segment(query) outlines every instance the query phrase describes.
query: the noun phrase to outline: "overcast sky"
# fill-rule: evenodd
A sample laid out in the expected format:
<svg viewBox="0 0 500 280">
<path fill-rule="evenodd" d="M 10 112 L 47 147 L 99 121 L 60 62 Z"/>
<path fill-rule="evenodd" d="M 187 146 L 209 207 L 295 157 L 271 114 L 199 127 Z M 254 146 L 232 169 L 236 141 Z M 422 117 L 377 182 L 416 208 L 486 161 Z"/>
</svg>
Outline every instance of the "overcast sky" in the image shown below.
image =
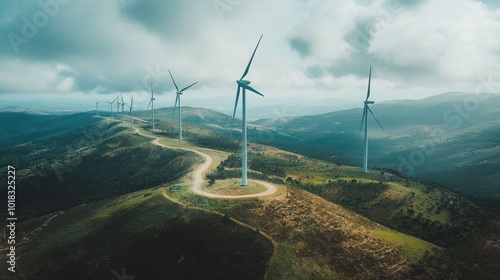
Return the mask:
<svg viewBox="0 0 500 280">
<path fill-rule="evenodd" d="M 160 107 L 174 105 L 174 88 L 166 69 L 171 70 L 179 86 L 183 87 L 195 81 L 200 81 L 183 96 L 183 105 L 219 107 L 231 111 L 236 89 L 236 81 L 243 72 L 260 35 L 264 35 L 247 78 L 267 97 L 250 96 L 249 107 L 278 104 L 331 106 L 335 108 L 360 103 L 365 98 L 369 65 L 373 65 L 372 99 L 378 101 L 398 99 L 415 99 L 450 91 L 473 92 L 482 79 L 496 79 L 500 72 L 500 3 L 494 0 L 356 0 L 188 0 L 1 0 L 0 5 L 0 102 L 8 103 L 19 97 L 36 95 L 37 99 L 88 99 L 89 107 L 97 100 L 111 100 L 121 91 L 126 99 L 133 93 L 139 109 L 148 105 L 149 83 L 153 83 Z"/>
</svg>

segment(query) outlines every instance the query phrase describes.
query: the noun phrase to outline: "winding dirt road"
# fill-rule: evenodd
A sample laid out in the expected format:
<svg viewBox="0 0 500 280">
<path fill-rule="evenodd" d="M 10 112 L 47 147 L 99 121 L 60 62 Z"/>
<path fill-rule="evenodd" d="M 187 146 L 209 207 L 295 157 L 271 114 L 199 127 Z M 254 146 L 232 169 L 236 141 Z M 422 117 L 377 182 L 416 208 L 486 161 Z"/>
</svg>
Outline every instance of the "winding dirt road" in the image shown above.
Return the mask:
<svg viewBox="0 0 500 280">
<path fill-rule="evenodd" d="M 169 149 L 175 149 L 182 150 L 195 153 L 205 159 L 204 163 L 201 165 L 193 172 L 192 177 L 193 180 L 192 191 L 200 195 L 211 198 L 232 199 L 236 199 L 251 198 L 268 196 L 273 194 L 277 192 L 277 188 L 272 184 L 263 181 L 257 180 L 250 180 L 262 185 L 268 189 L 264 192 L 259 193 L 244 195 L 221 195 L 207 192 L 201 189 L 203 182 L 204 182 L 203 175 L 208 168 L 212 165 L 213 161 L 209 155 L 194 149 L 174 147 L 165 145 L 160 142 L 161 138 L 160 137 L 144 134 L 140 132 L 139 128 L 135 127 L 134 129 L 136 133 L 142 136 L 154 139 L 151 142 L 151 143 L 158 146 Z"/>
</svg>

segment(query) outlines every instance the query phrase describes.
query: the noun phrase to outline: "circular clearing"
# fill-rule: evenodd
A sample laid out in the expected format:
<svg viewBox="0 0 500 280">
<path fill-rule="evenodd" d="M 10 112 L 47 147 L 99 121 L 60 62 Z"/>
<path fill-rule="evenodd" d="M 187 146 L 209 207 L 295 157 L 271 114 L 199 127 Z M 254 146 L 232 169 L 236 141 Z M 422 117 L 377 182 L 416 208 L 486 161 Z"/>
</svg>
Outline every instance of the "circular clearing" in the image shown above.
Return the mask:
<svg viewBox="0 0 500 280">
<path fill-rule="evenodd" d="M 202 190 L 208 193 L 220 195 L 249 195 L 256 194 L 264 192 L 268 190 L 268 188 L 258 182 L 254 181 L 249 181 L 248 186 L 242 187 L 241 184 L 241 179 L 227 179 L 225 180 L 218 180 L 212 185 L 202 187 Z"/>
</svg>

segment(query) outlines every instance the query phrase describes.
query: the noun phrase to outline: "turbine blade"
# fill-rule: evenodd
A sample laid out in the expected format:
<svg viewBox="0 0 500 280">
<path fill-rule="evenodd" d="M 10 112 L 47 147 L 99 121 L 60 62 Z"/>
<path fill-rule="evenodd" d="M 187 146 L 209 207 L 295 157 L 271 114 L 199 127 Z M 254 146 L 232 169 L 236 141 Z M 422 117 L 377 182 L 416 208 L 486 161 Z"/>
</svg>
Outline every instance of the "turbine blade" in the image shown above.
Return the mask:
<svg viewBox="0 0 500 280">
<path fill-rule="evenodd" d="M 372 67 L 370 64 L 369 77 L 368 88 L 367 92 L 367 96 L 366 100 L 367 102 L 370 96 L 371 80 L 371 73 Z"/>
<path fill-rule="evenodd" d="M 233 115 L 233 120 L 234 120 L 236 112 L 239 99 L 240 91 L 240 87 L 238 86 L 236 98 L 235 103 Z"/>
<path fill-rule="evenodd" d="M 236 98 L 235 103 L 233 114 L 231 125 L 230 136 L 232 136 L 232 134 L 234 122 L 236 112 L 239 99 L 240 93 L 240 86 L 238 86 Z"/>
<path fill-rule="evenodd" d="M 362 121 L 361 122 L 360 129 L 358 137 L 362 136 L 361 135 L 362 129 L 363 127 L 367 109 L 366 110 L 367 105 L 364 106 Z"/>
<path fill-rule="evenodd" d="M 177 92 L 176 97 L 175 103 L 174 105 L 174 109 L 172 113 L 172 118 L 176 117 L 175 116 L 175 107 L 176 109 L 178 102 L 179 104 L 179 95 Z"/>
<path fill-rule="evenodd" d="M 176 98 L 174 106 L 175 109 L 178 105 L 179 101 L 179 94 L 176 94 Z"/>
<path fill-rule="evenodd" d="M 245 85 L 244 87 L 249 90 L 263 97 L 265 96 L 250 86 L 249 85 Z"/>
<path fill-rule="evenodd" d="M 380 122 L 379 121 L 376 117 L 375 115 L 369 106 L 367 106 L 368 109 L 374 118 L 382 129 L 384 129 Z"/>
<path fill-rule="evenodd" d="M 194 83 L 185 88 L 180 91 L 182 94 L 183 91 L 188 89 L 198 83 L 198 81 Z"/>
<path fill-rule="evenodd" d="M 247 66 L 245 71 L 240 79 L 241 80 L 247 75 L 251 65 L 253 59 L 257 49 L 263 36 L 262 34 L 256 46 L 249 62 Z"/>
<path fill-rule="evenodd" d="M 179 92 L 178 86 L 177 86 L 175 81 L 170 71 L 171 70 L 168 70 L 170 75 L 175 87 L 177 92 Z"/>
<path fill-rule="evenodd" d="M 152 99 L 154 98 L 153 93 L 152 83 L 150 84 L 151 86 L 151 99 Z M 151 100 L 151 101 L 152 101 L 152 100 Z"/>
<path fill-rule="evenodd" d="M 150 105 L 151 107 L 152 101 L 151 99 L 150 102 L 151 103 L 149 103 L 147 108 L 146 111 L 149 110 Z"/>
<path fill-rule="evenodd" d="M 133 105 L 133 95 L 131 98 L 131 108 Z"/>
</svg>

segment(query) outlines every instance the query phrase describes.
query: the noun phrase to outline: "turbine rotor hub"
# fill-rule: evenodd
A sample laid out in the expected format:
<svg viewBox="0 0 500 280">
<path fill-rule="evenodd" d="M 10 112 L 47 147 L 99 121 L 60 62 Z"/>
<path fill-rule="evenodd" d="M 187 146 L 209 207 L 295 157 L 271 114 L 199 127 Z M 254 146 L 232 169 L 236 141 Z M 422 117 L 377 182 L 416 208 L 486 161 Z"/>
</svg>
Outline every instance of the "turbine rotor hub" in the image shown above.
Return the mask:
<svg viewBox="0 0 500 280">
<path fill-rule="evenodd" d="M 245 84 L 246 85 L 250 84 L 251 82 L 247 80 L 237 80 L 236 82 L 241 85 Z"/>
</svg>

